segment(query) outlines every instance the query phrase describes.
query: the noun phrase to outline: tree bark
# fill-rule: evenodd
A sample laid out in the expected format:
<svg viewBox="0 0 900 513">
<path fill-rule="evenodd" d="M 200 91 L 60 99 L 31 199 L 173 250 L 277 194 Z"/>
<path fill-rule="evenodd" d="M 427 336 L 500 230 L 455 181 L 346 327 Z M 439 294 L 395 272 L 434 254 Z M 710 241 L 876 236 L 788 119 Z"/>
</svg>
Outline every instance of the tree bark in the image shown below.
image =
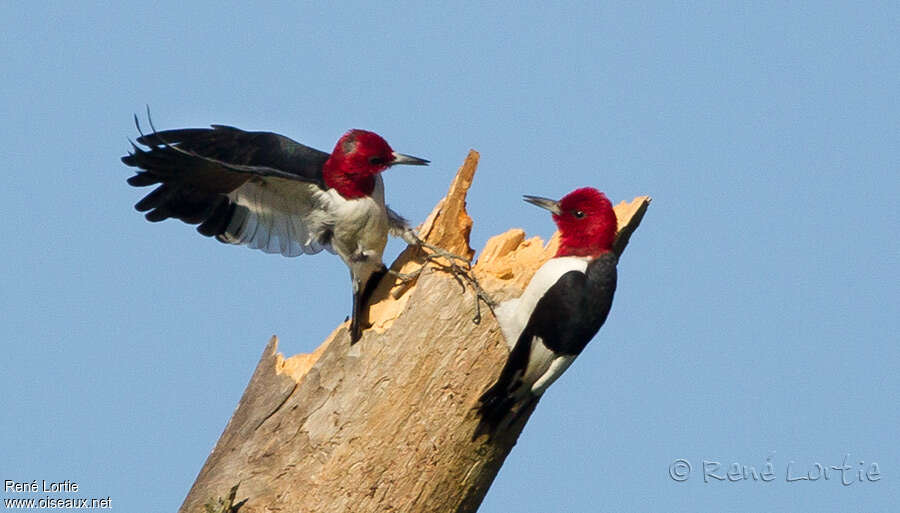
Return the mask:
<svg viewBox="0 0 900 513">
<path fill-rule="evenodd" d="M 473 410 L 481 393 L 496 380 L 509 352 L 494 317 L 482 302 L 481 323 L 473 322 L 476 303 L 471 285 L 448 272 L 445 266 L 430 264 L 415 282 L 402 284 L 389 274 L 375 292 L 368 315 L 372 326 L 354 346 L 350 346 L 346 323 L 338 327 L 315 352 L 285 359 L 277 351 L 277 338 L 271 338 L 237 408 L 179 510 L 183 513 L 204 512 L 204 506 L 226 496 L 236 484 L 240 513 L 275 512 L 475 512 L 508 453 L 514 445 L 530 412 L 503 433 L 471 440 L 479 419 Z M 526 241 L 523 230 L 515 229 L 489 239 L 472 273 L 495 301 L 518 296 L 539 266 L 555 253 L 557 235 L 545 246 L 537 236 Z M 423 240 L 469 258 L 474 254 L 467 241 L 473 224 L 465 210 L 465 197 L 477 167 L 478 153 L 471 151 L 447 193 L 418 231 Z M 649 196 L 616 206 L 620 235 L 616 248 L 620 253 L 649 205 Z M 409 246 L 392 265 L 392 269 L 408 273 L 422 265 L 422 250 Z"/>
</svg>

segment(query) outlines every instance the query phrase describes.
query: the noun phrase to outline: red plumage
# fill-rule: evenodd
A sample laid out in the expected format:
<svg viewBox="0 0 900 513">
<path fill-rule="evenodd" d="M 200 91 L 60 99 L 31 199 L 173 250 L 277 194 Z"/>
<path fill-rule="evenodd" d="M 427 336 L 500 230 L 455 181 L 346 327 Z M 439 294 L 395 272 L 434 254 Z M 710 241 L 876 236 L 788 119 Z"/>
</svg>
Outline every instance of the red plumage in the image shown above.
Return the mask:
<svg viewBox="0 0 900 513">
<path fill-rule="evenodd" d="M 554 213 L 553 218 L 561 233 L 560 245 L 556 256 L 584 256 L 595 257 L 612 249 L 617 229 L 617 219 L 611 203 L 604 193 L 590 187 L 573 190 L 559 201 L 560 214 Z"/>
</svg>

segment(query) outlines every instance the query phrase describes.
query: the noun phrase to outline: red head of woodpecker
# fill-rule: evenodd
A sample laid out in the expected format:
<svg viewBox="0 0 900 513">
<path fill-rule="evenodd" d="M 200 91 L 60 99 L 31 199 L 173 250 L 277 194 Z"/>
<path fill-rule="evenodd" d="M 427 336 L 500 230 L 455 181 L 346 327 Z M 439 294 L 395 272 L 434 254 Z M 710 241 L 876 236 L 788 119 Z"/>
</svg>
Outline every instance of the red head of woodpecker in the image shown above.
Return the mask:
<svg viewBox="0 0 900 513">
<path fill-rule="evenodd" d="M 569 366 L 602 326 L 610 310 L 616 286 L 616 271 L 617 257 L 612 249 L 617 227 L 615 212 L 604 194 L 592 188 L 580 188 L 568 194 L 558 201 L 526 195 L 526 201 L 551 211 L 555 222 L 560 231 L 560 245 L 556 256 L 541 266 L 527 286 L 521 297 L 502 303 L 495 314 L 512 351 L 496 383 L 482 394 L 478 407 L 483 420 L 474 434 L 494 433 L 500 425 L 512 423 L 534 403 L 542 394 Z M 513 418 L 508 415 L 515 410 Z"/>
<path fill-rule="evenodd" d="M 344 198 L 353 199 L 372 194 L 375 187 L 375 177 L 392 165 L 399 164 L 426 165 L 428 161 L 395 152 L 381 136 L 369 131 L 354 129 L 344 134 L 336 144 L 332 153 L 323 166 L 323 178 L 325 185 L 338 191 Z"/>
<path fill-rule="evenodd" d="M 248 132 L 230 126 L 214 125 L 210 128 L 176 129 L 142 135 L 136 141 L 147 149 L 133 145 L 133 151 L 121 160 L 126 164 L 140 169 L 127 182 L 134 186 L 158 186 L 134 206 L 154 223 L 171 217 L 197 226 L 200 233 L 226 243 L 241 244 L 270 253 L 294 256 L 326 250 L 338 254 L 350 270 L 353 293 L 351 341 L 359 340 L 362 330 L 360 318 L 368 297 L 384 270 L 382 256 L 389 232 L 411 243 L 418 239 L 403 218 L 386 206 L 381 172 L 395 164 L 427 165 L 429 161 L 394 152 L 385 140 L 375 133 L 362 130 L 350 130 L 340 138 L 331 154 L 308 147 L 281 135 L 269 132 Z"/>
</svg>

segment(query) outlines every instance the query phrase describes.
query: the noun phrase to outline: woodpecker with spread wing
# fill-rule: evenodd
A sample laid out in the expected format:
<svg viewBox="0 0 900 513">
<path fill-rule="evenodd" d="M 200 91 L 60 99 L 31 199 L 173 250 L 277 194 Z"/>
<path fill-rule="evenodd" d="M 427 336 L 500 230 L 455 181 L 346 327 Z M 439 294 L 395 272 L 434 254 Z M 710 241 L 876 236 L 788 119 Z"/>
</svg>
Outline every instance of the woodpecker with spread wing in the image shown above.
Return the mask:
<svg viewBox="0 0 900 513">
<path fill-rule="evenodd" d="M 558 201 L 526 195 L 526 201 L 550 211 L 560 232 L 560 245 L 555 256 L 540 267 L 520 297 L 503 303 L 496 310 L 496 315 L 511 352 L 497 382 L 482 394 L 477 408 L 482 418 L 474 436 L 484 433 L 493 434 L 505 420 L 510 424 L 526 411 L 571 364 L 603 325 L 611 308 L 617 280 L 617 257 L 612 248 L 617 228 L 617 219 L 611 204 L 604 194 L 592 188 L 580 188 L 568 194 Z M 515 409 L 515 416 L 509 415 Z"/>
<path fill-rule="evenodd" d="M 173 218 L 197 225 L 198 232 L 226 243 L 246 245 L 251 248 L 292 257 L 326 250 L 338 254 L 351 271 L 353 301 L 350 330 L 351 343 L 360 339 L 362 311 L 377 282 L 386 271 L 381 259 L 389 232 L 413 245 L 421 242 L 405 220 L 385 204 L 382 172 L 395 164 L 427 165 L 429 161 L 395 152 L 382 137 L 370 131 L 351 129 L 341 137 L 330 154 L 308 147 L 282 135 L 269 132 L 250 132 L 222 125 L 212 127 L 167 130 L 139 136 L 133 150 L 121 161 L 140 170 L 127 181 L 134 187 L 156 185 L 155 189 L 134 205 L 151 223 Z"/>
</svg>

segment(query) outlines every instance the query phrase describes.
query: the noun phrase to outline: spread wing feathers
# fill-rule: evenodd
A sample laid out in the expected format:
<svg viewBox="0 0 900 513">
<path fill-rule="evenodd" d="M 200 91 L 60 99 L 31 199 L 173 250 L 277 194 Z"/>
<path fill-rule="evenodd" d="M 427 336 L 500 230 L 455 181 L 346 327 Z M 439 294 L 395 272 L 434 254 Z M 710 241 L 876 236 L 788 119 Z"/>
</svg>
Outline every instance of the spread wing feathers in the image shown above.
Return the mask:
<svg viewBox="0 0 900 513">
<path fill-rule="evenodd" d="M 182 129 L 157 132 L 139 137 L 137 142 L 149 149 L 132 144 L 134 150 L 122 159 L 123 163 L 141 169 L 127 182 L 134 186 L 159 185 L 134 206 L 150 221 L 157 222 L 172 217 L 197 226 L 200 233 L 228 243 L 245 244 L 252 248 L 292 256 L 330 249 L 331 213 L 338 197 L 322 183 L 322 168 L 329 155 L 276 134 L 264 132 L 246 132 L 235 128 L 215 125 L 210 129 Z"/>
<path fill-rule="evenodd" d="M 235 207 L 228 223 L 216 236 L 219 241 L 234 244 L 244 244 L 253 249 L 260 249 L 268 253 L 278 253 L 291 257 L 317 253 L 323 249 L 334 252 L 330 243 L 333 232 L 335 201 L 340 201 L 332 191 L 324 191 L 308 183 L 272 178 L 262 182 L 248 182 L 226 196 Z"/>
</svg>

